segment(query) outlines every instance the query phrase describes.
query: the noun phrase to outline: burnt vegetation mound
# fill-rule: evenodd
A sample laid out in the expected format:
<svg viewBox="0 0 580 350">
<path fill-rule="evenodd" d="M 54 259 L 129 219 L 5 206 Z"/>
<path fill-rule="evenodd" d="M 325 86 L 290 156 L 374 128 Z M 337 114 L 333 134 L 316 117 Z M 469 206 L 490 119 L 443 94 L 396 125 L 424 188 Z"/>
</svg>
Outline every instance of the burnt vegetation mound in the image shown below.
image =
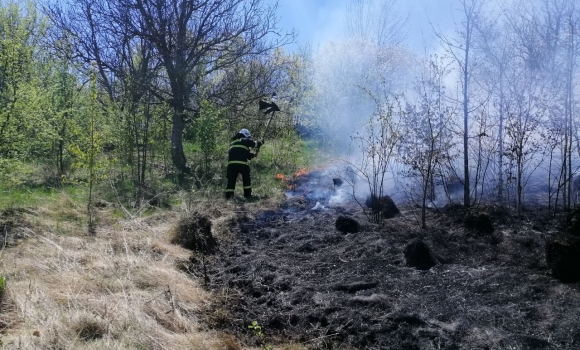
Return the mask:
<svg viewBox="0 0 580 350">
<path fill-rule="evenodd" d="M 562 230 L 550 236 L 546 241 L 546 261 L 551 270 L 553 276 L 566 283 L 580 282 L 580 208 L 576 208 L 567 214 L 562 224 Z"/>
<path fill-rule="evenodd" d="M 213 236 L 211 230 L 211 223 L 210 219 L 197 213 L 193 213 L 188 216 L 181 218 L 178 223 L 172 234 L 171 243 L 179 245 L 190 250 L 204 254 L 214 254 L 218 248 L 218 242 Z"/>
<path fill-rule="evenodd" d="M 340 232 L 345 234 L 348 233 L 355 233 L 359 232 L 360 228 L 360 226 L 358 222 L 354 219 L 346 216 L 340 215 L 336 220 L 335 225 L 336 229 Z"/>
<path fill-rule="evenodd" d="M 481 212 L 470 212 L 465 215 L 464 224 L 467 229 L 471 230 L 483 235 L 490 234 L 494 232 L 495 228 L 494 228 L 492 220 L 488 214 Z"/>
<path fill-rule="evenodd" d="M 579 237 L 580 237 L 580 208 L 576 208 L 570 212 L 566 217 L 565 226 L 565 231 L 569 234 Z"/>
<path fill-rule="evenodd" d="M 546 260 L 548 265 L 551 269 L 552 275 L 562 281 L 567 283 L 580 282 L 580 237 L 567 234 L 558 234 L 549 238 L 546 243 Z"/>
<path fill-rule="evenodd" d="M 389 219 L 397 216 L 400 212 L 398 208 L 392 198 L 386 195 L 378 196 L 373 194 L 373 195 L 368 196 L 365 202 L 366 207 L 371 209 L 372 214 L 381 214 L 383 218 Z"/>
<path fill-rule="evenodd" d="M 430 247 L 421 239 L 415 239 L 406 246 L 404 250 L 404 254 L 407 266 L 414 267 L 419 270 L 428 270 L 437 264 L 438 262 L 431 251 Z"/>
<path fill-rule="evenodd" d="M 312 349 L 490 349 L 572 349 L 580 346 L 577 311 L 580 307 L 580 285 L 565 283 L 554 277 L 546 261 L 546 241 L 560 232 L 553 220 L 540 221 L 534 213 L 521 217 L 502 209 L 478 208 L 479 212 L 488 213 L 496 234 L 504 238 L 494 245 L 487 235 L 475 234 L 465 227 L 465 210 L 446 208 L 429 212 L 427 230 L 419 230 L 413 208 L 402 208 L 400 216 L 375 224 L 369 223 L 361 207 L 347 207 L 312 210 L 310 205 L 298 205 L 277 211 L 269 211 L 250 220 L 239 220 L 232 241 L 222 245 L 216 256 L 208 258 L 207 272 L 212 278 L 207 287 L 222 296 L 199 315 L 212 326 L 234 334 L 248 346 L 260 346 L 247 327 L 253 320 L 261 324 L 267 344 L 299 342 Z M 345 235 L 336 230 L 335 223 L 339 216 L 352 218 L 365 227 L 363 233 Z M 202 263 L 191 266 L 193 276 L 201 276 Z"/>
</svg>

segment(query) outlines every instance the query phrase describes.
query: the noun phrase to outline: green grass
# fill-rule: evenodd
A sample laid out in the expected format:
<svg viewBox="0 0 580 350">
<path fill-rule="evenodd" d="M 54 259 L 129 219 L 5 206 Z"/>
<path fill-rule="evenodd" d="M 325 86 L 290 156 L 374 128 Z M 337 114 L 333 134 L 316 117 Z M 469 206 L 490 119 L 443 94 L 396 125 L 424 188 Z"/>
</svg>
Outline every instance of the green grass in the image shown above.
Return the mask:
<svg viewBox="0 0 580 350">
<path fill-rule="evenodd" d="M 15 161 L 23 171 L 15 171 L 16 167 L 11 165 L 11 174 L 6 173 L 5 179 L 11 179 L 18 175 L 18 179 L 10 182 L 0 180 L 0 210 L 11 208 L 36 208 L 41 207 L 71 209 L 66 211 L 55 219 L 61 221 L 77 222 L 81 219 L 77 214 L 85 212 L 88 189 L 82 180 L 84 175 L 82 170 L 76 172 L 73 179 L 61 188 L 52 188 L 46 185 L 41 165 L 33 163 L 22 163 Z M 268 139 L 258 156 L 251 163 L 252 184 L 256 195 L 272 197 L 279 195 L 286 189 L 286 184 L 276 179 L 276 174 L 293 175 L 299 169 L 305 167 L 310 168 L 316 166 L 319 161 L 317 143 L 302 141 L 291 133 L 274 139 Z M 196 172 L 200 167 L 203 171 L 201 176 L 196 176 L 200 181 L 187 190 L 194 197 L 213 198 L 222 198 L 226 183 L 226 173 L 228 139 L 223 141 L 212 155 L 208 169 L 203 169 L 203 158 L 199 152 L 199 147 L 189 142 L 184 143 L 189 164 Z M 134 190 L 134 183 L 126 176 L 115 177 L 118 173 L 112 172 L 116 192 L 111 190 L 109 180 L 102 181 L 95 185 L 93 198 L 114 202 L 120 201 L 128 210 L 132 210 Z M 169 179 L 165 179 L 161 173 L 148 176 L 148 196 L 159 195 L 164 205 L 168 207 L 181 205 L 183 199 L 174 183 Z M 114 210 L 113 217 L 124 217 L 123 211 Z M 150 215 L 155 211 L 148 211 L 140 215 Z M 127 175 L 129 169 L 118 169 Z"/>
<path fill-rule="evenodd" d="M 40 205 L 46 205 L 60 200 L 63 196 L 67 196 L 71 198 L 73 202 L 82 201 L 86 195 L 86 189 L 81 186 L 67 186 L 61 189 L 48 188 L 42 187 L 30 187 L 20 186 L 16 188 L 10 189 L 0 185 L 0 210 L 11 208 L 36 207 Z"/>
</svg>

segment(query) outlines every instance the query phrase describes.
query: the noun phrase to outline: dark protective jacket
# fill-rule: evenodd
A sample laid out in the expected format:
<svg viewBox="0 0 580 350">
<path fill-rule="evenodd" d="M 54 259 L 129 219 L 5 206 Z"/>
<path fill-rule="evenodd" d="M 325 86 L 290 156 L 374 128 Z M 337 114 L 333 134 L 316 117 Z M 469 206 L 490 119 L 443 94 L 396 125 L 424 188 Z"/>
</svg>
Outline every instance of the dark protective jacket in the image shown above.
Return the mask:
<svg viewBox="0 0 580 350">
<path fill-rule="evenodd" d="M 261 146 L 260 142 L 252 140 L 251 138 L 246 138 L 242 136 L 236 139 L 231 143 L 229 151 L 228 164 L 244 164 L 249 165 L 248 161 L 253 158 L 256 154 L 250 152 L 250 148 L 257 148 Z"/>
</svg>

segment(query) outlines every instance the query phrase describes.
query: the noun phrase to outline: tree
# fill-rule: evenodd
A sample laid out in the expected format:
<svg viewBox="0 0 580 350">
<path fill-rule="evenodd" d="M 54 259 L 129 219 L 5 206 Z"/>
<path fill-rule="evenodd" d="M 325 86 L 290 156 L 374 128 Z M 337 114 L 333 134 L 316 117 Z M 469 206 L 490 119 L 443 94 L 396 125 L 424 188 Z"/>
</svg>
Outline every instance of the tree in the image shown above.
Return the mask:
<svg viewBox="0 0 580 350">
<path fill-rule="evenodd" d="M 398 103 L 372 96 L 376 104 L 376 109 L 365 125 L 363 131 L 354 133 L 351 137 L 352 142 L 358 147 L 359 155 L 356 162 L 348 162 L 367 184 L 370 196 L 371 220 L 375 222 L 380 222 L 386 194 L 389 182 L 387 175 L 392 168 L 398 146 L 402 137 L 400 121 L 401 117 L 401 109 Z M 356 200 L 356 188 L 352 182 L 353 196 Z"/>
<path fill-rule="evenodd" d="M 556 149 L 560 149 L 560 156 L 553 160 L 550 156 L 549 181 L 549 201 L 551 201 L 552 192 L 551 185 L 552 165 L 558 164 L 559 168 L 556 172 L 557 183 L 556 190 L 556 204 L 561 195 L 563 209 L 569 209 L 572 204 L 572 180 L 574 173 L 572 168 L 574 147 L 578 147 L 577 137 L 575 133 L 575 106 L 578 102 L 575 96 L 575 80 L 578 55 L 578 26 L 580 22 L 579 8 L 574 0 L 543 0 L 532 4 L 518 2 L 516 7 L 509 12 L 509 22 L 517 39 L 515 43 L 521 63 L 536 76 L 540 77 L 545 91 L 549 91 L 550 96 L 554 96 L 553 103 L 547 110 L 549 118 L 546 135 L 550 141 L 557 141 L 551 149 L 550 154 Z"/>
<path fill-rule="evenodd" d="M 435 176 L 437 167 L 448 160 L 448 150 L 453 147 L 451 134 L 449 132 L 449 124 L 454 112 L 446 106 L 445 97 L 445 87 L 443 82 L 449 71 L 441 59 L 435 56 L 430 59 L 415 87 L 417 95 L 417 100 L 407 105 L 405 116 L 402 120 L 404 127 L 404 134 L 408 136 L 400 140 L 402 145 L 400 155 L 403 163 L 410 167 L 410 176 L 419 178 L 421 193 L 420 197 L 421 203 L 421 227 L 426 229 L 426 215 L 427 199 L 435 201 Z"/>
<path fill-rule="evenodd" d="M 26 156 L 29 149 L 27 144 L 29 133 L 34 131 L 30 118 L 26 118 L 22 110 L 22 101 L 27 91 L 22 87 L 30 81 L 33 73 L 34 54 L 38 47 L 38 43 L 43 34 L 41 22 L 32 2 L 27 2 L 25 6 L 15 3 L 10 3 L 0 8 L 0 157 Z"/>
<path fill-rule="evenodd" d="M 470 207 L 470 181 L 469 158 L 469 130 L 470 96 L 473 62 L 473 51 L 477 38 L 476 27 L 480 18 L 483 4 L 485 0 L 458 0 L 461 6 L 460 11 L 464 17 L 462 23 L 456 28 L 457 34 L 457 38 L 451 38 L 444 35 L 439 31 L 435 32 L 446 52 L 451 56 L 458 66 L 460 75 L 463 116 L 463 148 L 464 202 L 465 207 Z"/>
<path fill-rule="evenodd" d="M 541 149 L 541 140 L 536 133 L 543 124 L 543 101 L 546 94 L 542 91 L 542 87 L 527 70 L 521 71 L 514 70 L 509 80 L 509 89 L 506 104 L 506 132 L 508 149 L 505 153 L 516 169 L 510 168 L 509 182 L 515 182 L 515 195 L 516 209 L 520 215 L 523 205 L 523 198 L 525 186 L 535 170 L 542 161 L 536 157 Z"/>
<path fill-rule="evenodd" d="M 352 37 L 368 41 L 379 47 L 384 47 L 398 45 L 405 39 L 408 30 L 407 23 L 409 15 L 403 15 L 398 8 L 397 0 L 351 0 L 348 5 L 347 12 L 347 33 Z"/>
<path fill-rule="evenodd" d="M 488 80 L 489 92 L 495 101 L 494 106 L 497 113 L 498 121 L 498 131 L 497 170 L 496 174 L 497 178 L 497 200 L 501 203 L 504 199 L 504 134 L 505 112 L 505 102 L 507 86 L 506 81 L 506 75 L 512 67 L 509 65 L 513 62 L 514 48 L 512 34 L 509 26 L 504 17 L 498 17 L 492 21 L 486 22 L 483 20 L 476 24 L 478 34 L 481 39 L 479 43 L 480 48 L 487 59 L 486 61 L 489 69 Z"/>
<path fill-rule="evenodd" d="M 273 49 L 293 40 L 293 33 L 282 35 L 275 40 L 276 30 L 275 5 L 265 5 L 259 0 L 205 0 L 201 1 L 179 0 L 81 0 L 62 4 L 50 6 L 48 10 L 51 18 L 61 30 L 74 38 L 77 55 L 86 62 L 96 61 L 99 71 L 100 80 L 109 90 L 113 88 L 108 75 L 116 73 L 117 53 L 108 43 L 126 40 L 142 40 L 150 44 L 163 71 L 157 78 L 162 84 L 149 85 L 148 89 L 157 98 L 172 107 L 171 153 L 174 166 L 181 176 L 189 171 L 183 149 L 183 133 L 187 122 L 196 118 L 208 78 L 231 67 L 237 62 L 248 57 L 259 57 L 268 53 Z"/>
</svg>

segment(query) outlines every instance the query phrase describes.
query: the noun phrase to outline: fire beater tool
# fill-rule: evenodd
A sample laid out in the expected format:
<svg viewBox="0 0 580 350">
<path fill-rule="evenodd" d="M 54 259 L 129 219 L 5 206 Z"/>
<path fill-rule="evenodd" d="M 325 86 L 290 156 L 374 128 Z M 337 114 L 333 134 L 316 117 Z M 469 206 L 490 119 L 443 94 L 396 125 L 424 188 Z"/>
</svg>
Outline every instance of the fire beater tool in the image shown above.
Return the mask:
<svg viewBox="0 0 580 350">
<path fill-rule="evenodd" d="M 279 107 L 273 102 L 269 103 L 261 100 L 259 102 L 259 109 L 260 111 L 265 110 L 264 115 L 266 115 L 270 113 L 272 114 L 268 121 L 266 127 L 262 136 L 262 139 L 264 139 L 267 133 L 272 120 L 273 120 L 276 111 L 280 111 Z M 260 148 L 257 148 L 255 154 L 256 152 L 256 156 L 259 152 Z M 272 96 L 276 96 L 275 92 Z"/>
</svg>

